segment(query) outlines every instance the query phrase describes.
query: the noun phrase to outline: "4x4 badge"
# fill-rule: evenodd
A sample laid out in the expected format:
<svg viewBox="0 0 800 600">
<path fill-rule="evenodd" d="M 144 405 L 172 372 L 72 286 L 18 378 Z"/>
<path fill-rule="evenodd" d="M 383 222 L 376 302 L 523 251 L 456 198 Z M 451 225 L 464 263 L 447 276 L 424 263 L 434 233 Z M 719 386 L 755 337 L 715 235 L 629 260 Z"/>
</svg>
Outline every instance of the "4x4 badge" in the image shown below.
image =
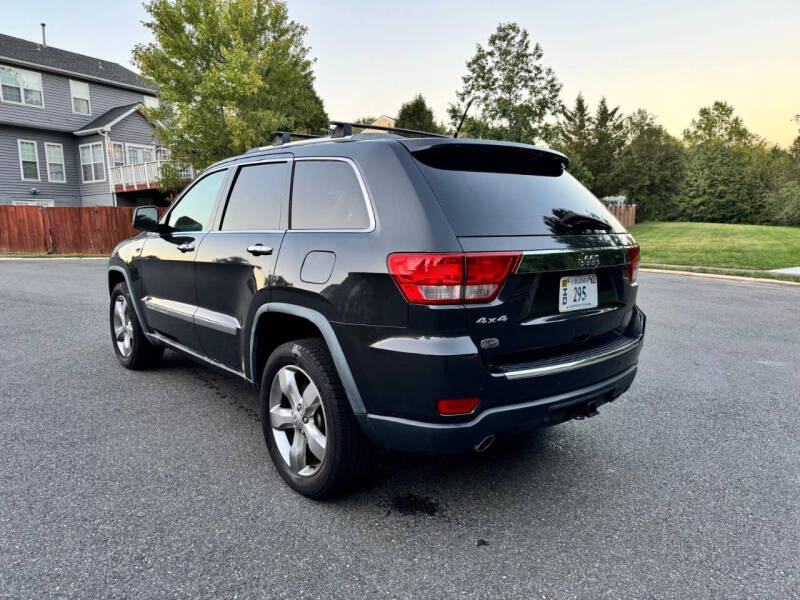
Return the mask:
<svg viewBox="0 0 800 600">
<path fill-rule="evenodd" d="M 497 317 L 482 317 L 476 320 L 476 324 L 486 324 L 499 323 L 506 322 L 508 319 L 506 315 L 502 315 Z"/>
</svg>

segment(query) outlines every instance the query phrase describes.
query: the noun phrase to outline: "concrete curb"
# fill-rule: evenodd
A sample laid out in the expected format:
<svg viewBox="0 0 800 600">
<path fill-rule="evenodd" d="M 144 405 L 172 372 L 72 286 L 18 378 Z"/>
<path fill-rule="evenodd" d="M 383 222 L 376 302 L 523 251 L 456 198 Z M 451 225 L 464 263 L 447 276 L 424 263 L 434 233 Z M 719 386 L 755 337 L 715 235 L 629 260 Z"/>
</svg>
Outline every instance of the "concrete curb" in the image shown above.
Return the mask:
<svg viewBox="0 0 800 600">
<path fill-rule="evenodd" d="M 757 278 L 709 273 L 703 273 L 686 271 L 662 269 L 640 268 L 640 271 L 651 273 L 657 273 L 690 276 L 746 282 L 761 283 L 766 283 L 793 286 L 800 286 L 800 282 L 785 281 L 781 280 L 764 278 Z"/>
</svg>

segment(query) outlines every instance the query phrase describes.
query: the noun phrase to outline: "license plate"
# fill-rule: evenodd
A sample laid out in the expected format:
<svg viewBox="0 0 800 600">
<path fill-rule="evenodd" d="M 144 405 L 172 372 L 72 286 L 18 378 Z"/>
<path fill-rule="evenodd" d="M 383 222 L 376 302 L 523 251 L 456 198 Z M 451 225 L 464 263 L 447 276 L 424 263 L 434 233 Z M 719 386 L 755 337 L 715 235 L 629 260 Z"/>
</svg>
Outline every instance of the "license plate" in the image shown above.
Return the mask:
<svg viewBox="0 0 800 600">
<path fill-rule="evenodd" d="M 562 277 L 560 281 L 558 306 L 560 312 L 566 312 L 596 307 L 598 306 L 597 278 L 596 275 L 583 275 L 581 276 L 574 276 Z"/>
</svg>

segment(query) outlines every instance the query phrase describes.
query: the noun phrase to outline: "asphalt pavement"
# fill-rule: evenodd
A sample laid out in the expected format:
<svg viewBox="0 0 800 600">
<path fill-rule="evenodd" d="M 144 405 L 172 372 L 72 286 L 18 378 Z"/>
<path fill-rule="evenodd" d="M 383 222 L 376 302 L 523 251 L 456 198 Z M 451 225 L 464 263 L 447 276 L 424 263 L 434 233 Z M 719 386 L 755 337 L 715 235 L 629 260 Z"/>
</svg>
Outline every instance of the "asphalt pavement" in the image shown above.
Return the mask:
<svg viewBox="0 0 800 600">
<path fill-rule="evenodd" d="M 168 352 L 161 368 L 147 372 L 127 372 L 113 357 L 107 322 L 107 291 L 104 261 L 46 260 L 0 261 L 0 598 L 78 597 L 83 598 L 676 598 L 800 598 L 800 288 L 649 273 L 641 274 L 640 304 L 649 318 L 638 378 L 629 392 L 591 419 L 571 422 L 497 445 L 487 453 L 444 457 L 384 454 L 369 488 L 327 503 L 308 500 L 286 488 L 270 463 L 257 418 L 257 399 L 246 384 Z"/>
</svg>

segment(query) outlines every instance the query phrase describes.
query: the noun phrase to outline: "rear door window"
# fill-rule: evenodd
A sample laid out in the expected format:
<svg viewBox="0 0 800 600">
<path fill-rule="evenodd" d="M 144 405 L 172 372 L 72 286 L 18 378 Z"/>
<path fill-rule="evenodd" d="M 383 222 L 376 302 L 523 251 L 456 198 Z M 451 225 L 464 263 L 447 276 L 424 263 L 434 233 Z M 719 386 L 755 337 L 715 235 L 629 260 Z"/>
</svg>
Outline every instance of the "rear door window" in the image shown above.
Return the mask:
<svg viewBox="0 0 800 600">
<path fill-rule="evenodd" d="M 281 228 L 281 214 L 284 195 L 288 187 L 288 162 L 272 162 L 260 164 L 242 166 L 237 173 L 227 204 L 223 218 L 221 229 L 226 231 L 247 230 L 272 230 Z"/>
<path fill-rule="evenodd" d="M 291 205 L 291 228 L 304 230 L 332 230 L 367 229 L 371 225 L 367 205 L 367 201 L 353 166 L 348 162 L 332 160 L 296 160 L 294 166 Z"/>
</svg>

